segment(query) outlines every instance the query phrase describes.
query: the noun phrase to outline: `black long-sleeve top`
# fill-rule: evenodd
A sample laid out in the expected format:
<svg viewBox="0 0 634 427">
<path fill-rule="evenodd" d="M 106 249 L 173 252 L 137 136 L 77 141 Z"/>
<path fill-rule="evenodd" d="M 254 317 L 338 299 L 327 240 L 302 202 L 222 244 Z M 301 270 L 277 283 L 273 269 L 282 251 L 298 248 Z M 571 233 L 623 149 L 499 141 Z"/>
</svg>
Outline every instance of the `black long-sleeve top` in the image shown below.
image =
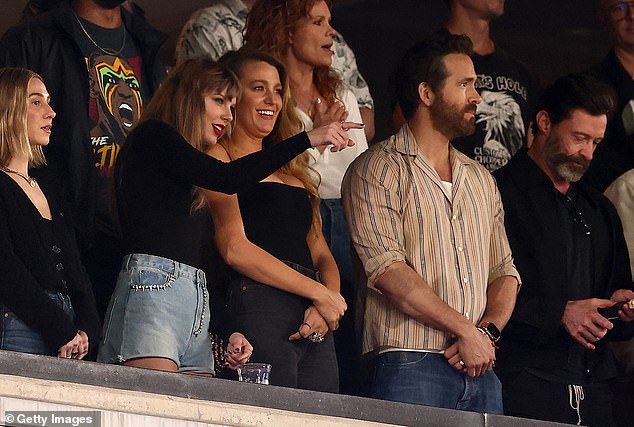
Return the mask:
<svg viewBox="0 0 634 427">
<path fill-rule="evenodd" d="M 21 188 L 13 179 L 0 171 L 0 303 L 6 305 L 15 315 L 32 328 L 38 331 L 52 350 L 57 349 L 72 339 L 80 328 L 87 333 L 91 346 L 98 344 L 99 322 L 91 285 L 81 263 L 73 228 L 59 207 L 56 196 L 49 190 L 45 191 L 52 216 L 52 221 L 45 220 Z M 52 299 L 45 294 L 45 290 L 59 292 L 70 296 L 76 316 L 75 324 Z"/>
<path fill-rule="evenodd" d="M 124 245 L 124 254 L 141 253 L 160 256 L 198 268 L 201 267 L 201 247 L 207 213 L 205 209 L 192 213 L 193 185 L 228 194 L 238 193 L 252 186 L 310 147 L 309 139 L 304 132 L 262 151 L 241 158 L 229 163 L 222 162 L 199 151 L 190 145 L 177 130 L 164 122 L 149 120 L 138 126 L 128 137 L 117 162 L 115 177 L 118 210 Z"/>
</svg>

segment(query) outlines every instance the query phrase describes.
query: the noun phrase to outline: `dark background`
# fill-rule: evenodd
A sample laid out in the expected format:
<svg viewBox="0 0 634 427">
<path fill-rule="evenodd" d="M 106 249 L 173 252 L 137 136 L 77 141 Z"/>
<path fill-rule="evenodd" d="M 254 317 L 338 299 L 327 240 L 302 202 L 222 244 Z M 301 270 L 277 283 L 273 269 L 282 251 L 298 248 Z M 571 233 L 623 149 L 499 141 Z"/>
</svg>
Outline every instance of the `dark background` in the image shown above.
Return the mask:
<svg viewBox="0 0 634 427">
<path fill-rule="evenodd" d="M 543 86 L 564 73 L 587 69 L 601 59 L 608 50 L 606 38 L 596 20 L 596 5 L 599 0 L 506 0 L 505 16 L 493 22 L 492 33 L 498 47 L 511 53 L 532 71 Z M 444 0 L 334 0 L 333 24 L 344 36 L 357 55 L 359 68 L 369 84 L 376 103 L 377 136 L 381 138 L 390 133 L 390 111 L 391 99 L 389 77 L 396 62 L 408 45 L 442 26 L 447 12 Z M 194 11 L 209 4 L 209 0 L 135 0 L 145 10 L 149 21 L 157 28 L 169 34 L 170 38 L 164 49 L 165 58 L 171 60 L 176 39 L 183 24 Z M 0 0 L 3 7 L 0 16 L 0 34 L 18 21 L 26 0 Z"/>
</svg>

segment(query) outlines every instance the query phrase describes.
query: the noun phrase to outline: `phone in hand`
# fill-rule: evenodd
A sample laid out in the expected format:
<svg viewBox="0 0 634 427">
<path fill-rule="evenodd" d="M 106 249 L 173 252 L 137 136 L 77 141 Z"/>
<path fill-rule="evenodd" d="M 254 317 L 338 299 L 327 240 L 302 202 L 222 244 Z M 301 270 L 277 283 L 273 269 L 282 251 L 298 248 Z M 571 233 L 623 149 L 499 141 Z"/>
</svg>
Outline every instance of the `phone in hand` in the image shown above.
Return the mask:
<svg viewBox="0 0 634 427">
<path fill-rule="evenodd" d="M 627 303 L 629 307 L 634 308 L 634 299 L 627 301 L 621 301 L 609 307 L 602 308 L 598 308 L 598 312 L 604 317 L 609 320 L 615 320 L 619 319 L 618 312 L 622 309 L 623 305 Z"/>
</svg>

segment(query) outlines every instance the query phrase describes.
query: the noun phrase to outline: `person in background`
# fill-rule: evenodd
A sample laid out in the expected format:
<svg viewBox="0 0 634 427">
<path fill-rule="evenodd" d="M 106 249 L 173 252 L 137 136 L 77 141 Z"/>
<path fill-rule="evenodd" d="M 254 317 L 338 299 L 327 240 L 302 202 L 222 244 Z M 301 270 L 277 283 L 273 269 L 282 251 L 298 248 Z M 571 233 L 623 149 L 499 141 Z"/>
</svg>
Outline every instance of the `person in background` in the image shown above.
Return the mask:
<svg viewBox="0 0 634 427">
<path fill-rule="evenodd" d="M 50 105 L 50 97 L 42 78 L 32 71 L 19 68 L 0 68 L 0 269 L 2 273 L 0 284 L 0 349 L 78 359 L 83 359 L 98 341 L 99 323 L 90 282 L 81 263 L 69 217 L 63 214 L 53 189 L 43 189 L 31 174 L 31 169 L 46 164 L 42 150 L 49 142 L 55 114 Z"/>
<path fill-rule="evenodd" d="M 291 96 L 306 130 L 326 123 L 343 121 L 360 122 L 362 118 L 354 95 L 332 70 L 332 51 L 334 30 L 330 25 L 331 16 L 328 3 L 322 0 L 305 1 L 301 0 L 258 0 L 248 15 L 245 36 L 246 46 L 268 52 L 283 62 L 288 73 Z M 350 135 L 355 141 L 355 147 L 339 154 L 317 149 L 310 150 L 311 160 L 310 166 L 320 175 L 314 180 L 319 190 L 322 228 L 327 244 L 335 258 L 340 273 L 342 293 L 353 310 L 355 283 L 351 257 L 352 251 L 348 229 L 341 202 L 341 182 L 350 163 L 368 147 L 365 135 L 361 130 L 351 130 Z M 358 354 L 354 332 L 353 316 L 348 315 L 335 335 L 340 370 L 341 388 L 343 393 L 357 394 Z"/>
<path fill-rule="evenodd" d="M 258 0 L 211 0 L 209 6 L 195 12 L 185 24 L 180 34 L 176 48 L 176 63 L 180 63 L 186 59 L 204 55 L 216 60 L 229 50 L 238 50 L 243 44 L 243 35 L 249 11 Z M 369 142 L 374 136 L 374 103 L 367 84 L 358 69 L 354 53 L 346 43 L 341 34 L 335 31 L 333 35 L 333 67 L 356 97 L 365 128 L 366 137 Z"/>
<path fill-rule="evenodd" d="M 614 89 L 617 98 L 615 112 L 609 119 L 603 141 L 597 149 L 592 162 L 582 180 L 600 191 L 604 191 L 616 178 L 634 167 L 634 35 L 631 30 L 634 20 L 634 6 L 631 2 L 614 0 L 598 0 L 600 22 L 607 32 L 612 45 L 612 49 L 601 62 L 592 68 L 589 72 L 608 84 Z"/>
<path fill-rule="evenodd" d="M 336 264 L 324 239 L 319 222 L 319 199 L 316 186 L 311 179 L 308 168 L 309 153 L 304 153 L 264 179 L 256 186 L 231 196 L 209 191 L 205 195 L 212 213 L 218 250 L 229 266 L 235 270 L 228 286 L 226 303 L 228 316 L 232 321 L 232 328 L 247 333 L 255 348 L 254 361 L 272 363 L 270 380 L 273 385 L 329 392 L 338 392 L 338 372 L 332 330 L 337 329 L 338 322 L 328 324 L 329 304 L 323 305 L 324 296 L 333 301 L 343 300 L 339 292 L 339 276 Z M 224 161 L 234 160 L 276 144 L 303 128 L 295 110 L 289 105 L 288 80 L 284 67 L 271 56 L 246 46 L 235 52 L 229 52 L 220 60 L 239 77 L 243 91 L 236 105 L 236 119 L 230 135 L 218 145 L 209 152 Z"/>
<path fill-rule="evenodd" d="M 124 0 L 59 0 L 53 8 L 51 0 L 39 4 L 52 9 L 31 18 L 8 30 L 0 40 L 0 65 L 25 67 L 36 71 L 46 79 L 57 115 L 57 125 L 45 150 L 47 165 L 33 172 L 43 187 L 59 188 L 68 213 L 73 216 L 82 260 L 93 284 L 99 314 L 103 317 L 114 286 L 122 257 L 119 227 L 113 206 L 112 177 L 116 160 L 126 136 L 138 121 L 143 109 L 165 75 L 165 69 L 158 57 L 158 50 L 167 37 L 152 28 L 138 11 L 131 13 L 121 6 Z"/>
<path fill-rule="evenodd" d="M 452 34 L 466 34 L 474 43 L 474 54 L 472 58 L 477 75 L 476 87 L 482 99 L 478 106 L 476 114 L 476 132 L 472 135 L 461 137 L 451 142 L 455 148 L 481 163 L 491 172 L 505 165 L 527 142 L 531 117 L 539 89 L 529 71 L 508 53 L 496 46 L 490 35 L 490 22 L 504 14 L 505 0 L 446 0 L 450 10 L 445 29 Z"/>
<path fill-rule="evenodd" d="M 315 129 L 310 135 L 303 132 L 270 149 L 231 163 L 223 163 L 203 153 L 216 143 L 232 120 L 232 110 L 239 86 L 232 72 L 205 57 L 186 61 L 174 69 L 160 87 L 144 112 L 140 123 L 128 136 L 115 170 L 115 186 L 125 254 L 115 290 L 108 309 L 98 356 L 98 361 L 159 370 L 213 374 L 214 362 L 209 334 L 210 307 L 205 274 L 201 269 L 202 237 L 207 218 L 202 188 L 231 193 L 246 190 L 312 145 L 317 146 L 335 144 L 334 149 L 345 148 L 350 141 L 346 132 L 338 124 Z M 232 368 L 249 360 L 253 348 L 241 333 L 233 333 L 228 340 L 228 361 Z M 342 301 L 331 301 L 329 319 L 339 319 L 345 305 Z"/>
<path fill-rule="evenodd" d="M 471 61 L 472 45 L 468 37 L 444 33 L 436 34 L 410 48 L 399 65 L 395 81 L 398 100 L 407 121 L 397 134 L 360 155 L 349 168 L 343 183 L 343 202 L 354 246 L 363 266 L 367 281 L 363 350 L 368 358 L 373 358 L 374 370 L 370 397 L 381 399 L 454 409 L 502 414 L 502 389 L 491 367 L 496 359 L 495 341 L 511 315 L 519 285 L 519 280 L 504 228 L 504 212 L 495 181 L 486 169 L 451 146 L 450 140 L 474 133 L 476 108 L 481 99 L 475 87 L 477 77 Z"/>
<path fill-rule="evenodd" d="M 533 126 L 534 139 L 530 148 L 519 153 L 504 167 L 495 173 L 505 210 L 507 235 L 523 284 L 513 313 L 500 342 L 495 370 L 502 383 L 504 414 L 564 423 L 594 426 L 612 426 L 616 423 L 612 413 L 613 401 L 609 381 L 618 375 L 609 342 L 626 339 L 634 334 L 634 306 L 625 303 L 634 298 L 627 249 L 620 220 L 612 204 L 596 189 L 579 182 L 592 160 L 594 151 L 602 142 L 608 118 L 614 108 L 613 92 L 608 85 L 588 75 L 568 75 L 557 80 L 546 89 L 538 101 Z M 609 319 L 600 312 L 613 306 L 615 310 Z"/>
</svg>

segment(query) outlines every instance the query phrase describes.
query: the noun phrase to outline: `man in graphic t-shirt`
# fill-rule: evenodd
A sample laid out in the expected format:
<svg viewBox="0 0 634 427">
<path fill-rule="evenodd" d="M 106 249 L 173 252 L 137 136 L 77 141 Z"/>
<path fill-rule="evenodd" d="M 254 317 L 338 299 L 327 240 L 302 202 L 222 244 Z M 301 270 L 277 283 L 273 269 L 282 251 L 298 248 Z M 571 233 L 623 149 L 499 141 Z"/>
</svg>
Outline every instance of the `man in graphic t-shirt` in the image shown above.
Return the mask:
<svg viewBox="0 0 634 427">
<path fill-rule="evenodd" d="M 491 20 L 501 16 L 504 11 L 504 0 L 447 0 L 450 10 L 446 30 L 453 34 L 466 34 L 473 41 L 475 54 L 472 58 L 478 78 L 475 86 L 483 100 L 477 107 L 476 120 L 476 131 L 473 135 L 453 140 L 454 147 L 483 164 L 491 172 L 505 165 L 509 160 L 525 143 L 536 96 L 538 90 L 529 72 L 518 62 L 506 53 L 496 48 L 495 44 L 491 38 L 489 28 Z"/>
<path fill-rule="evenodd" d="M 139 119 L 143 106 L 157 87 L 165 72 L 157 57 L 158 50 L 166 37 L 148 25 L 139 9 L 134 7 L 132 13 L 121 7 L 123 0 L 60 0 L 53 9 L 31 18 L 6 32 L 0 40 L 0 65 L 28 67 L 42 75 L 52 98 L 52 105 L 57 114 L 54 124 L 50 143 L 45 149 L 48 165 L 33 172 L 42 186 L 49 187 L 62 192 L 68 205 L 66 209 L 73 214 L 83 260 L 93 283 L 99 312 L 103 316 L 116 280 L 121 257 L 117 222 L 111 202 L 112 196 L 110 182 L 116 158 L 128 132 Z"/>
</svg>

